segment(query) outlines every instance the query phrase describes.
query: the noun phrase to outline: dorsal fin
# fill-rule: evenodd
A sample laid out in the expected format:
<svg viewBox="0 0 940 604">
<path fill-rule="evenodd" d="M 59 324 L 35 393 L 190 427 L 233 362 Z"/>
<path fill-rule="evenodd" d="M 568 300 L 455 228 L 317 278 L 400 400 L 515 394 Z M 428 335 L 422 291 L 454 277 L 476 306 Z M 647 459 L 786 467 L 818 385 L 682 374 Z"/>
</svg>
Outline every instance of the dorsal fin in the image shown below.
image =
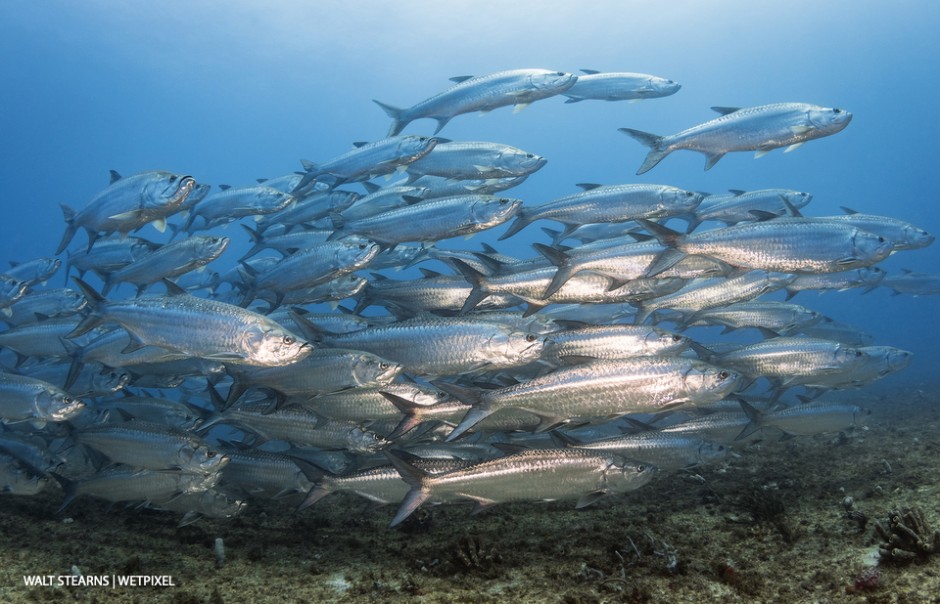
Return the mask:
<svg viewBox="0 0 940 604">
<path fill-rule="evenodd" d="M 359 148 L 360 148 L 368 144 L 370 144 L 366 141 L 357 141 L 352 143 L 354 147 Z"/>
<path fill-rule="evenodd" d="M 582 72 L 588 75 L 592 75 L 600 73 L 600 71 L 591 69 L 581 69 Z"/>
<path fill-rule="evenodd" d="M 734 112 L 740 110 L 740 107 L 713 106 L 710 108 L 722 115 L 727 115 Z"/>
<path fill-rule="evenodd" d="M 114 183 L 122 178 L 120 174 L 115 170 L 111 169 L 113 170 L 110 170 L 110 183 L 108 184 L 112 184 Z"/>
<path fill-rule="evenodd" d="M 232 188 L 231 185 L 225 184 L 218 184 L 217 186 L 220 190 L 224 191 L 229 189 Z"/>
<path fill-rule="evenodd" d="M 587 191 L 603 186 L 596 183 L 576 183 L 576 187 L 577 186 L 585 191 Z"/>
<path fill-rule="evenodd" d="M 466 75 L 462 76 L 457 76 L 449 78 L 449 80 L 455 83 L 460 83 L 465 81 L 474 77 L 475 76 L 469 75 Z"/>
<path fill-rule="evenodd" d="M 186 290 L 181 287 L 175 283 L 165 278 L 161 280 L 166 288 L 167 292 L 171 296 L 176 296 L 180 295 L 187 294 Z"/>
<path fill-rule="evenodd" d="M 860 213 L 856 210 L 852 209 L 845 206 L 840 206 L 844 213 L 848 215 L 852 215 Z"/>
</svg>

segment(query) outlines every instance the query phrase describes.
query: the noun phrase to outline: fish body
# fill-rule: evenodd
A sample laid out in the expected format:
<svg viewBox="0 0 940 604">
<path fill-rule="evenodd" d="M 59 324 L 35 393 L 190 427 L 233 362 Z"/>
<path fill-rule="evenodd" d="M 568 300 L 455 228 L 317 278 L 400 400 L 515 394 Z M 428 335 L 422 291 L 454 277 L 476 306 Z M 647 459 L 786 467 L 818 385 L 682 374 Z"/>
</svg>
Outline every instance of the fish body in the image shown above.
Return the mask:
<svg viewBox="0 0 940 604">
<path fill-rule="evenodd" d="M 286 257 L 269 269 L 255 275 L 251 285 L 251 289 L 245 300 L 249 301 L 260 292 L 269 292 L 275 297 L 282 296 L 285 292 L 313 287 L 343 276 L 367 266 L 379 252 L 379 245 L 363 236 L 349 235 L 342 238 L 321 243 L 307 249 L 299 251 Z"/>
<path fill-rule="evenodd" d="M 744 346 L 716 357 L 715 362 L 736 370 L 749 377 L 756 378 L 763 377 L 784 386 L 799 385 L 824 385 L 827 376 L 840 376 L 865 362 L 865 355 L 859 348 L 824 339 L 800 336 L 774 338 Z"/>
<path fill-rule="evenodd" d="M 504 369 L 523 365 L 538 359 L 545 345 L 545 339 L 535 334 L 514 329 L 507 325 L 453 317 L 420 316 L 384 325 L 372 327 L 351 333 L 327 337 L 325 343 L 330 346 L 371 352 L 402 365 L 404 372 L 410 375 L 454 375 L 481 370 Z"/>
<path fill-rule="evenodd" d="M 773 149 L 785 147 L 791 150 L 810 140 L 832 135 L 844 129 L 852 119 L 852 114 L 844 110 L 803 103 L 778 103 L 746 108 L 713 107 L 721 116 L 678 133 L 663 137 L 627 128 L 619 129 L 650 148 L 648 156 L 637 172 L 638 175 L 647 172 L 672 151 L 684 149 L 700 152 L 706 155 L 705 170 L 709 169 L 728 152 L 739 151 L 756 151 L 759 157 Z"/>
<path fill-rule="evenodd" d="M 677 432 L 670 433 L 654 430 L 620 435 L 588 442 L 569 443 L 570 446 L 585 450 L 612 453 L 636 461 L 653 465 L 659 470 L 670 471 L 680 470 L 700 465 L 719 461 L 727 455 L 727 448 L 720 444 L 710 442 L 697 435 Z"/>
<path fill-rule="evenodd" d="M 567 98 L 566 103 L 573 103 L 585 100 L 620 101 L 636 101 L 645 99 L 666 97 L 676 93 L 682 86 L 672 80 L 648 74 L 625 72 L 602 72 L 582 69 L 583 75 L 579 75 L 574 85 L 562 93 Z"/>
<path fill-rule="evenodd" d="M 435 385 L 474 406 L 447 438 L 452 441 L 487 416 L 502 408 L 510 407 L 540 415 L 546 428 L 576 418 L 585 419 L 618 416 L 636 412 L 658 411 L 686 404 L 699 404 L 721 399 L 735 389 L 740 377 L 738 373 L 697 360 L 681 357 L 652 356 L 613 360 L 601 360 L 561 368 L 521 383 L 494 390 L 474 391 L 435 381 Z"/>
<path fill-rule="evenodd" d="M 0 417 L 3 423 L 12 423 L 22 421 L 29 421 L 37 423 L 66 421 L 78 415 L 85 407 L 85 403 L 77 399 L 64 390 L 48 382 L 34 378 L 0 371 Z"/>
<path fill-rule="evenodd" d="M 569 73 L 538 69 L 517 69 L 497 72 L 481 76 L 452 78 L 457 84 L 404 110 L 375 101 L 393 121 L 388 136 L 394 136 L 412 121 L 423 118 L 435 119 L 438 123 L 435 134 L 440 131 L 454 116 L 477 111 L 486 112 L 503 106 L 514 105 L 516 112 L 534 101 L 553 96 L 563 92 L 575 84 L 577 76 Z"/>
<path fill-rule="evenodd" d="M 571 229 L 583 224 L 594 223 L 623 222 L 640 218 L 653 219 L 686 214 L 694 211 L 703 198 L 702 194 L 664 185 L 629 184 L 625 185 L 580 185 L 587 190 L 550 201 L 539 206 L 524 206 L 513 224 L 499 239 L 505 239 L 536 220 L 549 219 L 571 225 Z"/>
<path fill-rule="evenodd" d="M 192 232 L 194 222 L 197 217 L 202 218 L 204 223 L 201 229 L 209 229 L 244 217 L 265 215 L 280 211 L 295 201 L 294 196 L 269 186 L 260 186 L 226 188 L 206 197 L 192 208 L 183 230 Z"/>
<path fill-rule="evenodd" d="M 425 472 L 392 454 L 390 458 L 411 488 L 389 526 L 397 526 L 427 500 L 469 500 L 477 503 L 477 510 L 499 503 L 518 501 L 528 501 L 578 499 L 577 508 L 589 505 L 604 495 L 622 493 L 637 489 L 649 481 L 653 473 L 652 466 L 627 461 L 611 453 L 568 449 L 533 449 L 491 460 L 480 462 L 465 468 L 434 475 Z"/>
<path fill-rule="evenodd" d="M 9 316 L 0 315 L 0 320 L 4 320 L 12 326 L 22 326 L 51 318 L 62 318 L 80 313 L 87 305 L 87 300 L 78 291 L 67 288 L 53 288 L 55 289 L 34 290 L 29 292 L 9 307 Z"/>
<path fill-rule="evenodd" d="M 544 360 L 558 364 L 564 362 L 565 357 L 588 357 L 598 359 L 614 359 L 634 357 L 663 355 L 668 356 L 678 354 L 689 347 L 689 338 L 654 327 L 637 325 L 598 325 L 554 332 L 549 337 L 549 345 L 542 356 Z"/>
<path fill-rule="evenodd" d="M 750 327 L 762 328 L 781 335 L 791 335 L 819 322 L 824 318 L 821 314 L 803 306 L 785 302 L 752 300 L 752 301 L 740 302 L 696 311 L 682 321 L 686 325 L 722 325 L 728 330 Z"/>
<path fill-rule="evenodd" d="M 718 221 L 730 226 L 739 222 L 752 221 L 757 219 L 757 213 L 773 214 L 778 216 L 791 215 L 792 209 L 802 209 L 812 200 L 812 194 L 786 189 L 762 189 L 751 191 L 733 191 L 729 194 L 713 195 L 706 196 L 696 209 L 688 230 L 690 232 L 700 223 L 706 221 Z"/>
<path fill-rule="evenodd" d="M 25 262 L 17 263 L 11 262 L 11 267 L 2 273 L 8 277 L 27 283 L 29 287 L 41 284 L 45 284 L 59 269 L 62 263 L 58 258 L 46 257 L 41 257 Z"/>
<path fill-rule="evenodd" d="M 210 263 L 222 255 L 230 241 L 228 237 L 206 236 L 191 236 L 185 239 L 167 244 L 147 254 L 130 264 L 109 274 L 103 293 L 107 292 L 114 283 L 128 282 L 137 285 L 139 294 L 146 286 L 164 279 L 171 279 L 195 270 Z"/>
<path fill-rule="evenodd" d="M 438 141 L 430 137 L 408 135 L 404 136 L 394 136 L 373 142 L 357 144 L 354 149 L 323 164 L 316 164 L 308 161 L 303 163 L 307 174 L 297 188 L 301 188 L 313 180 L 328 176 L 337 184 L 367 180 L 380 176 L 394 173 L 427 154 L 434 148 Z"/>
<path fill-rule="evenodd" d="M 427 175 L 459 180 L 484 179 L 484 180 L 527 176 L 541 169 L 548 161 L 543 157 L 511 146 L 492 142 L 460 141 L 456 142 L 439 142 L 431 152 L 406 167 L 412 181 Z"/>
<path fill-rule="evenodd" d="M 845 208 L 848 213 L 844 215 L 823 217 L 817 219 L 843 224 L 849 224 L 865 231 L 877 234 L 892 242 L 892 251 L 919 249 L 928 246 L 935 240 L 935 236 L 922 229 L 908 222 L 891 217 L 859 213 Z"/>
<path fill-rule="evenodd" d="M 161 295 L 149 295 L 127 300 L 107 301 L 81 280 L 75 279 L 88 299 L 94 300 L 94 309 L 69 337 L 76 337 L 103 323 L 117 323 L 129 332 L 138 348 L 147 345 L 158 346 L 197 357 L 263 366 L 278 366 L 294 363 L 308 354 L 312 348 L 308 343 L 262 315 L 234 305 L 180 293 Z"/>
<path fill-rule="evenodd" d="M 218 472 L 228 462 L 227 458 L 195 434 L 161 425 L 138 421 L 131 421 L 118 424 L 105 424 L 89 426 L 73 434 L 76 441 L 105 455 L 113 462 L 154 470 L 180 470 L 200 474 L 212 474 Z"/>
<path fill-rule="evenodd" d="M 832 222 L 825 219 L 794 217 L 783 217 L 760 222 L 750 222 L 676 237 L 675 232 L 649 221 L 641 221 L 663 244 L 674 248 L 650 266 L 649 275 L 654 275 L 682 256 L 674 252 L 706 255 L 736 267 L 791 273 L 817 273 L 838 272 L 860 267 L 873 265 L 887 257 L 893 249 L 893 243 L 880 235 L 862 230 L 852 225 Z"/>
<path fill-rule="evenodd" d="M 122 178 L 112 171 L 112 183 L 98 194 L 81 210 L 77 212 L 63 204 L 62 209 L 67 226 L 66 231 L 56 251 L 56 255 L 60 254 L 69 244 L 78 228 L 85 228 L 89 237 L 88 250 L 92 247 L 99 234 L 121 233 L 126 234 L 152 222 L 161 232 L 166 226 L 165 219 L 180 210 L 184 202 L 196 184 L 194 178 L 161 171 L 153 171 Z"/>
<path fill-rule="evenodd" d="M 434 199 L 360 219 L 347 222 L 339 215 L 334 215 L 334 227 L 345 233 L 357 234 L 389 246 L 399 243 L 408 242 L 436 241 L 475 233 L 498 226 L 513 217 L 521 206 L 520 200 L 487 195 L 467 195 Z"/>
</svg>

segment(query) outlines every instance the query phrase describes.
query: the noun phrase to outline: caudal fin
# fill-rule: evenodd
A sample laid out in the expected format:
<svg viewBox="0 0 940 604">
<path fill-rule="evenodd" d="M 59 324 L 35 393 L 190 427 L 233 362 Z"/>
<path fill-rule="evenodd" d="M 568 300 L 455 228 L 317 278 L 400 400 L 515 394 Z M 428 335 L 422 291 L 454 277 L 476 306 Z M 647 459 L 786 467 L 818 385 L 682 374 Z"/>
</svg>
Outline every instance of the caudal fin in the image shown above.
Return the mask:
<svg viewBox="0 0 940 604">
<path fill-rule="evenodd" d="M 377 100 L 373 99 L 374 102 L 385 111 L 385 112 L 393 121 L 388 133 L 389 137 L 398 135 L 411 120 L 403 117 L 404 110 L 381 102 Z M 442 125 L 438 127 L 438 132 L 442 126 Z"/>
<path fill-rule="evenodd" d="M 66 230 L 55 253 L 57 255 L 62 253 L 69 244 L 74 236 L 77 228 L 74 221 L 75 211 L 64 203 L 60 204 L 63 214 L 64 219 L 67 225 Z"/>
<path fill-rule="evenodd" d="M 648 171 L 658 164 L 670 151 L 663 148 L 663 137 L 637 130 L 626 128 L 619 128 L 620 131 L 630 136 L 645 146 L 650 148 L 648 155 L 635 174 L 640 175 Z"/>
</svg>

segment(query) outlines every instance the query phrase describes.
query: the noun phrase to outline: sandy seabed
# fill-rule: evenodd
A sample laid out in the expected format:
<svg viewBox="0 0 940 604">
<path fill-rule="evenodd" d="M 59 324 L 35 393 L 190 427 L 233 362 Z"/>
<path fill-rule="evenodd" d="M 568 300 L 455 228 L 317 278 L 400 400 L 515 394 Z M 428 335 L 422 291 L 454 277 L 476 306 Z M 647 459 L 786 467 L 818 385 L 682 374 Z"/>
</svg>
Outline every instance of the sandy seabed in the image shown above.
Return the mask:
<svg viewBox="0 0 940 604">
<path fill-rule="evenodd" d="M 294 513 L 298 498 L 252 503 L 240 517 L 230 520 L 203 520 L 178 529 L 176 514 L 112 505 L 82 497 L 59 515 L 62 493 L 54 487 L 35 497 L 0 496 L 0 602 L 157 602 L 161 603 L 322 602 L 515 602 L 599 603 L 604 602 L 702 602 L 743 603 L 940 602 L 940 555 L 903 566 L 877 565 L 878 537 L 872 525 L 896 508 L 918 506 L 935 529 L 940 521 L 940 386 L 920 384 L 889 390 L 839 393 L 840 398 L 857 401 L 872 412 L 860 429 L 782 440 L 775 436 L 749 446 L 734 446 L 734 454 L 721 464 L 656 477 L 648 486 L 626 495 L 607 498 L 584 510 L 575 510 L 572 502 L 504 504 L 471 517 L 469 503 L 422 508 L 399 529 L 386 528 L 396 506 L 375 507 L 352 494 L 336 493 L 301 513 Z M 173 587 L 25 586 L 24 576 L 72 576 L 74 566 L 84 577 L 170 577 Z M 877 585 L 855 590 L 856 577 L 876 565 Z M 216 537 L 224 539 L 225 562 L 219 567 L 214 549 Z M 864 528 L 847 514 L 848 507 L 870 518 Z"/>
</svg>

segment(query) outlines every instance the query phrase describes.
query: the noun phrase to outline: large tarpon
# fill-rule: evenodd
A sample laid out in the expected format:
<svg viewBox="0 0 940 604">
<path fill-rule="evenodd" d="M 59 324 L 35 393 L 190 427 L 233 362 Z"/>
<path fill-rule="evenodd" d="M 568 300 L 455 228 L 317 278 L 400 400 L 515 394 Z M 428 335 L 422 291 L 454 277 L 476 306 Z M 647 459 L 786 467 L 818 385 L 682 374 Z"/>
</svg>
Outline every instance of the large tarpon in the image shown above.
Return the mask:
<svg viewBox="0 0 940 604">
<path fill-rule="evenodd" d="M 564 103 L 574 103 L 589 99 L 608 101 L 637 101 L 645 99 L 664 97 L 675 94 L 682 86 L 672 80 L 648 74 L 625 72 L 601 72 L 596 70 L 582 69 L 584 75 L 580 75 L 574 85 L 561 94 L 569 98 Z"/>
<path fill-rule="evenodd" d="M 89 239 L 88 250 L 93 245 L 100 233 L 110 234 L 116 232 L 125 234 L 151 223 L 162 232 L 166 226 L 166 218 L 180 210 L 187 197 L 196 185 L 194 178 L 161 171 L 151 171 L 123 178 L 112 170 L 110 186 L 98 194 L 81 210 L 76 212 L 67 205 L 61 204 L 67 227 L 55 254 L 60 254 L 69 244 L 78 228 L 82 227 L 87 231 Z"/>
<path fill-rule="evenodd" d="M 76 337 L 103 323 L 112 322 L 122 325 L 131 336 L 132 342 L 129 352 L 147 345 L 159 346 L 196 357 L 262 366 L 279 366 L 291 364 L 308 355 L 313 348 L 310 344 L 266 317 L 238 306 L 192 296 L 181 291 L 175 291 L 166 295 L 150 295 L 128 300 L 107 301 L 81 279 L 73 278 L 94 307 L 91 312 L 68 337 Z"/>
<path fill-rule="evenodd" d="M 696 360 L 682 357 L 649 356 L 615 360 L 601 360 L 558 369 L 525 382 L 494 390 L 476 390 L 438 381 L 434 385 L 473 406 L 446 440 L 454 440 L 488 415 L 507 407 L 526 410 L 542 417 L 542 430 L 576 418 L 585 419 L 623 415 L 636 412 L 656 412 L 686 403 L 699 404 L 718 400 L 730 393 L 737 385 L 740 374 Z"/>
<path fill-rule="evenodd" d="M 651 149 L 637 173 L 642 174 L 650 170 L 672 151 L 682 149 L 697 151 L 706 155 L 705 171 L 709 169 L 728 152 L 739 151 L 757 151 L 757 158 L 776 148 L 787 147 L 787 151 L 793 150 L 807 141 L 835 134 L 845 128 L 851 120 L 852 114 L 844 110 L 803 103 L 778 103 L 747 108 L 725 107 L 712 107 L 722 116 L 672 135 L 660 136 L 628 128 L 619 129 Z"/>
<path fill-rule="evenodd" d="M 548 219 L 564 223 L 569 228 L 563 233 L 564 237 L 581 224 L 590 223 L 622 222 L 639 218 L 653 219 L 691 213 L 705 197 L 701 194 L 665 185 L 635 184 L 601 186 L 593 184 L 581 184 L 582 192 L 562 197 L 538 206 L 523 206 L 512 225 L 499 239 L 505 239 L 536 220 Z"/>
<path fill-rule="evenodd" d="M 329 175 L 333 185 L 370 179 L 379 176 L 391 174 L 430 152 L 439 141 L 430 137 L 409 135 L 407 136 L 393 136 L 373 142 L 360 142 L 354 144 L 354 149 L 322 164 L 316 164 L 307 160 L 302 161 L 306 174 L 297 187 L 298 192 L 311 182 Z"/>
<path fill-rule="evenodd" d="M 398 134 L 409 122 L 422 118 L 431 118 L 438 121 L 435 135 L 456 115 L 477 111 L 486 112 L 502 106 L 514 105 L 516 113 L 534 101 L 550 97 L 563 92 L 575 84 L 577 76 L 569 73 L 539 69 L 518 69 L 497 72 L 481 76 L 461 76 L 450 79 L 458 84 L 406 109 L 397 108 L 374 100 L 393 121 L 389 131 L 389 137 Z"/>
<path fill-rule="evenodd" d="M 533 449 L 474 464 L 469 467 L 432 475 L 394 454 L 388 455 L 404 480 L 411 488 L 389 526 L 395 526 L 401 523 L 426 500 L 469 500 L 477 503 L 475 512 L 501 502 L 578 499 L 577 508 L 586 507 L 606 494 L 622 493 L 639 488 L 650 480 L 654 470 L 653 466 L 628 461 L 614 454 L 576 449 Z"/>
<path fill-rule="evenodd" d="M 755 223 L 740 223 L 735 225 L 682 236 L 662 225 L 643 219 L 638 221 L 659 239 L 661 243 L 672 248 L 663 253 L 648 269 L 648 276 L 654 276 L 688 254 L 699 254 L 712 257 L 737 267 L 792 273 L 826 273 L 873 265 L 887 257 L 893 250 L 893 242 L 880 235 L 863 230 L 851 224 L 833 222 L 825 218 L 783 217 Z"/>
</svg>

